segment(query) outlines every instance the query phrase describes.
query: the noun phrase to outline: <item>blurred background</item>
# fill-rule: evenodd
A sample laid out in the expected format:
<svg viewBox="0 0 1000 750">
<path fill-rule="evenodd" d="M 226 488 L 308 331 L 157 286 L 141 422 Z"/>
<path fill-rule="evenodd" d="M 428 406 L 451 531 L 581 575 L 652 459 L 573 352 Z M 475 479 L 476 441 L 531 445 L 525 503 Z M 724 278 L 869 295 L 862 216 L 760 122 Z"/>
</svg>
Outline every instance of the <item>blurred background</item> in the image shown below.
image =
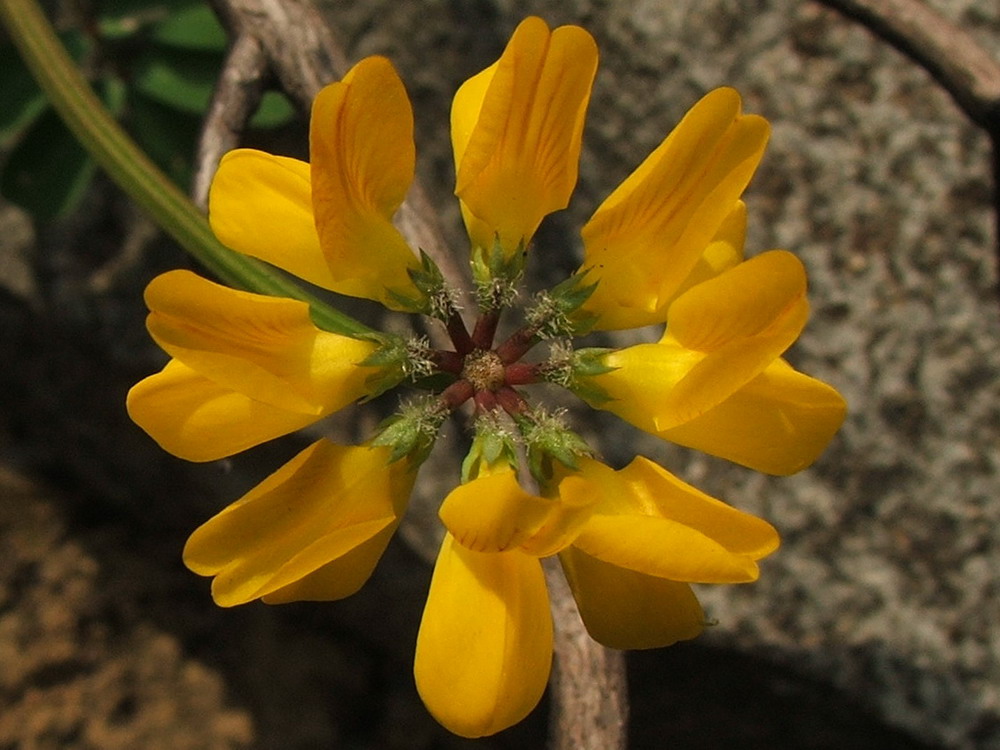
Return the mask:
<svg viewBox="0 0 1000 750">
<path fill-rule="evenodd" d="M 630 748 L 651 748 L 1000 748 L 1000 306 L 989 141 L 925 72 L 860 26 L 814 2 L 786 0 L 448 0 L 417 2 L 324 0 L 320 6 L 353 61 L 374 53 L 390 56 L 407 85 L 415 110 L 419 170 L 453 248 L 465 248 L 456 204 L 447 124 L 451 97 L 460 83 L 492 62 L 525 14 L 584 26 L 597 38 L 602 57 L 585 134 L 579 187 L 571 207 L 543 224 L 529 268 L 538 286 L 578 266 L 577 231 L 595 207 L 657 144 L 701 94 L 730 84 L 774 127 L 768 154 L 749 190 L 748 256 L 778 246 L 799 254 L 810 272 L 812 321 L 789 357 L 795 366 L 838 387 L 850 403 L 847 423 L 818 463 L 793 478 L 771 478 L 646 437 L 611 418 L 588 422 L 584 430 L 614 464 L 645 454 L 706 491 L 770 520 L 782 532 L 783 548 L 764 562 L 758 584 L 700 589 L 706 612 L 717 624 L 696 642 L 628 656 L 632 721 Z M 46 105 L 5 38 L 0 55 L 0 749 L 542 748 L 547 727 L 545 703 L 521 726 L 477 743 L 451 737 L 426 714 L 411 683 L 413 644 L 430 573 L 417 532 L 395 540 L 366 588 L 344 602 L 218 609 L 205 581 L 184 570 L 179 553 L 190 531 L 296 452 L 307 438 L 293 437 L 211 465 L 191 465 L 164 453 L 124 414 L 125 391 L 166 360 L 145 334 L 142 289 L 157 272 L 194 265 L 93 166 Z M 48 4 L 66 43 L 111 109 L 173 178 L 187 186 L 200 121 L 225 52 L 226 37 L 206 5 L 190 0 L 62 0 Z M 275 90 L 252 121 L 244 143 L 305 159 L 307 117 Z M 1000 61 L 1000 4 L 973 0 L 927 0 Z M 439 461 L 422 475 L 417 508 L 436 501 L 457 476 L 457 461 Z M 335 429 L 353 429 L 349 412 Z"/>
</svg>

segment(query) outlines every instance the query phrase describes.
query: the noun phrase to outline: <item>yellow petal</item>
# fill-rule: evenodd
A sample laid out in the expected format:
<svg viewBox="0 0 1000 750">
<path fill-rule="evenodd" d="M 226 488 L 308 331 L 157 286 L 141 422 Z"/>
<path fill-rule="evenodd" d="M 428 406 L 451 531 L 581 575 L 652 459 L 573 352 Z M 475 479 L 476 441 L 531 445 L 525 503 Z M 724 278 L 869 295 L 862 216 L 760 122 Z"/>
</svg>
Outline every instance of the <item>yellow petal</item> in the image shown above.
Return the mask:
<svg viewBox="0 0 1000 750">
<path fill-rule="evenodd" d="M 716 277 L 744 261 L 743 255 L 747 223 L 747 209 L 744 201 L 737 201 L 735 206 L 726 218 L 688 276 L 680 286 L 677 292 L 677 297 L 691 288 L 703 282 Z"/>
<path fill-rule="evenodd" d="M 459 88 L 452 106 L 452 127 L 457 177 L 455 191 L 465 208 L 472 245 L 490 249 L 497 234 L 506 253 L 514 253 L 522 242 L 527 244 L 544 216 L 567 205 L 576 182 L 584 118 L 597 65 L 597 50 L 593 38 L 580 27 L 564 26 L 550 32 L 544 20 L 529 16 L 517 28 L 498 62 Z"/>
<path fill-rule="evenodd" d="M 198 528 L 189 539 L 184 550 L 184 563 L 195 573 L 214 577 L 212 595 L 219 606 L 232 606 L 277 592 L 358 549 L 399 520 L 412 486 L 414 475 L 406 461 L 388 464 L 389 451 L 385 448 L 336 445 L 322 440 L 310 446 L 244 496 Z M 373 555 L 359 553 L 347 575 L 366 579 L 374 563 Z"/>
<path fill-rule="evenodd" d="M 239 149 L 226 153 L 213 179 L 209 196 L 209 218 L 213 231 L 222 243 L 237 251 L 270 263 L 312 283 L 328 289 L 336 289 L 337 282 L 321 249 L 313 215 L 309 163 L 248 149 Z"/>
<path fill-rule="evenodd" d="M 318 419 L 314 414 L 284 410 L 251 398 L 219 385 L 192 370 L 176 360 L 171 360 L 162 371 L 139 382 L 128 393 L 126 404 L 130 418 L 151 436 L 165 450 L 185 460 L 201 462 L 214 460 L 233 455 L 254 446 L 305 427 Z"/>
<path fill-rule="evenodd" d="M 764 118 L 740 113 L 740 98 L 733 89 L 719 88 L 702 98 L 655 151 L 605 200 L 582 231 L 585 248 L 584 267 L 592 269 L 587 280 L 600 282 L 583 309 L 599 314 L 598 328 L 636 327 L 665 320 L 664 312 L 743 192 L 761 158 L 770 130 Z"/>
<path fill-rule="evenodd" d="M 602 562 L 573 547 L 561 553 L 560 558 L 583 621 L 592 638 L 608 647 L 619 649 L 647 649 L 671 645 L 678 641 L 692 639 L 702 632 L 705 618 L 701 606 L 688 584 L 657 578 Z"/>
<path fill-rule="evenodd" d="M 520 487 L 514 470 L 508 466 L 490 474 L 478 477 L 453 489 L 439 508 L 439 516 L 458 544 L 476 552 L 499 552 L 517 547 L 541 526 L 547 517 L 554 502 L 527 493 Z"/>
<path fill-rule="evenodd" d="M 205 280 L 188 271 L 177 270 L 157 276 L 146 288 L 145 299 L 151 311 L 146 325 L 156 342 L 175 358 L 221 386 L 282 409 L 321 416 L 337 410 L 366 394 L 365 381 L 372 371 L 358 366 L 374 349 L 376 345 L 318 329 L 311 321 L 307 305 L 300 301 L 241 292 Z"/>
<path fill-rule="evenodd" d="M 551 502 L 549 514 L 539 528 L 520 545 L 523 552 L 539 557 L 545 557 L 558 553 L 573 543 L 578 535 L 594 512 L 596 498 L 587 495 L 572 497 L 560 496 Z"/>
<path fill-rule="evenodd" d="M 414 671 L 418 692 L 433 716 L 451 732 L 469 738 L 494 734 L 520 721 L 536 706 L 545 689 L 551 665 L 552 645 L 552 625 L 544 576 L 539 561 L 516 550 L 500 553 L 479 553 L 462 547 L 448 533 L 439 552 L 417 640 Z"/>
<path fill-rule="evenodd" d="M 783 318 L 806 294 L 806 272 L 800 260 L 790 252 L 777 250 L 763 253 L 716 277 L 694 287 L 678 298 L 669 308 L 667 332 L 685 348 L 706 352 L 713 351 L 734 340 L 756 336 Z"/>
<path fill-rule="evenodd" d="M 696 530 L 717 542 L 731 553 L 747 556 L 756 560 L 776 550 L 780 542 L 777 531 L 766 521 L 732 507 L 702 492 L 671 474 L 654 462 L 638 455 L 628 466 L 618 472 L 618 476 L 628 487 L 631 501 L 640 512 L 670 519 Z"/>
<path fill-rule="evenodd" d="M 611 515 L 593 514 L 574 542 L 574 546 L 602 561 L 657 577 L 677 581 L 709 583 L 735 583 L 753 581 L 760 575 L 755 561 L 748 556 L 732 553 L 716 541 L 697 530 L 666 518 L 637 515 Z"/>
<path fill-rule="evenodd" d="M 664 439 L 733 461 L 765 473 L 783 475 L 794 473 L 812 464 L 823 451 L 844 420 L 847 406 L 839 393 L 828 385 L 795 370 L 782 360 L 778 360 L 723 402 L 691 421 L 667 430 L 648 430 Z"/>
<path fill-rule="evenodd" d="M 268 604 L 278 604 L 299 601 L 332 601 L 345 598 L 357 592 L 368 579 L 398 526 L 398 520 L 385 528 L 370 539 L 338 558 L 296 581 L 263 596 L 262 600 Z"/>
<path fill-rule="evenodd" d="M 401 204 L 413 178 L 415 158 L 412 111 L 403 85 L 389 61 L 381 57 L 369 57 L 356 64 L 342 81 L 325 87 L 314 100 L 310 128 L 312 204 L 321 246 L 334 282 L 326 286 L 340 293 L 378 300 L 395 309 L 401 309 L 387 289 L 411 298 L 417 295 L 406 269 L 420 266 L 414 255 L 390 219 Z"/>
<path fill-rule="evenodd" d="M 574 545 L 594 557 L 615 565 L 670 580 L 712 583 L 730 583 L 757 579 L 757 566 L 753 562 L 778 547 L 777 532 L 766 522 L 725 505 L 677 479 L 645 458 L 639 457 L 623 470 L 615 471 L 594 459 L 582 459 L 580 472 L 566 476 L 559 484 L 560 496 L 571 499 L 577 496 L 594 497 L 594 512 L 576 538 Z"/>
</svg>

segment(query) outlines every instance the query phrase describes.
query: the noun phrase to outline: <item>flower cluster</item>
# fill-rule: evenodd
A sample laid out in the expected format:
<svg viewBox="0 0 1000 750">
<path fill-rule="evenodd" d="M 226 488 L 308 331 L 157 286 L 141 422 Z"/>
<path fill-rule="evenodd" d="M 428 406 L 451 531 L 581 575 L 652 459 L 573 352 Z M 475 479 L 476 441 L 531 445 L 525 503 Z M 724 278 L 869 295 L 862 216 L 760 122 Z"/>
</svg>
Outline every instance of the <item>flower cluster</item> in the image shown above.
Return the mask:
<svg viewBox="0 0 1000 750">
<path fill-rule="evenodd" d="M 584 118 L 597 66 L 596 44 L 585 30 L 529 18 L 519 25 L 499 60 L 464 83 L 454 98 L 451 127 L 458 196 L 468 234 L 478 316 L 468 327 L 447 284 L 431 259 L 413 252 L 392 222 L 414 176 L 413 115 L 403 84 L 387 59 L 370 56 L 317 96 L 312 110 L 309 163 L 244 148 L 225 155 L 212 185 L 209 217 L 216 236 L 233 250 L 266 261 L 322 288 L 441 320 L 454 346 L 449 351 L 383 334 L 350 335 L 317 327 L 305 302 L 236 291 L 180 270 L 153 279 L 146 292 L 149 333 L 171 358 L 163 370 L 135 385 L 128 397 L 129 415 L 165 449 L 192 462 L 219 459 L 307 426 L 357 401 L 405 383 L 424 390 L 363 445 L 340 445 L 320 439 L 192 534 L 183 561 L 196 573 L 210 577 L 217 604 L 341 599 L 357 590 L 369 576 L 404 512 L 417 471 L 448 414 L 463 412 L 475 431 L 458 486 L 443 499 L 439 514 L 445 530 L 416 644 L 415 679 L 426 706 L 449 730 L 470 737 L 494 733 L 519 721 L 537 704 L 547 682 L 552 654 L 552 625 L 541 559 L 558 555 L 589 633 L 602 644 L 623 649 L 658 647 L 698 635 L 706 619 L 689 584 L 753 582 L 760 559 L 778 547 L 778 533 L 767 523 L 707 496 L 641 455 L 619 470 L 606 465 L 560 415 L 533 403 L 523 386 L 551 382 L 659 437 L 772 474 L 792 473 L 813 462 L 842 422 L 845 405 L 834 389 L 791 368 L 781 357 L 807 322 L 806 273 L 793 254 L 775 249 L 744 261 L 745 206 L 740 199 L 764 151 L 769 125 L 760 117 L 743 114 L 738 93 L 722 87 L 701 98 L 657 149 L 603 202 L 582 230 L 583 263 L 571 279 L 533 295 L 513 333 L 498 338 L 501 317 L 516 299 L 530 242 L 543 217 L 566 206 L 576 182 Z M 663 324 L 660 341 L 620 349 L 574 348 L 573 341 L 591 331 L 631 328 Z M 531 472 L 519 480 L 519 454 Z"/>
</svg>

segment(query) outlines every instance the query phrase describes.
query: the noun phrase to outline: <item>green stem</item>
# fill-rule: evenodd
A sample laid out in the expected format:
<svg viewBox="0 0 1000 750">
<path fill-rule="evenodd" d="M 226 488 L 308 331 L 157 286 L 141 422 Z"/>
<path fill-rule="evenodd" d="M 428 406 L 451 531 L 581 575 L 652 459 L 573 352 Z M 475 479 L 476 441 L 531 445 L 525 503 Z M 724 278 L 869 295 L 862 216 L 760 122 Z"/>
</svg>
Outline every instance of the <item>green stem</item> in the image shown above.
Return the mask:
<svg viewBox="0 0 1000 750">
<path fill-rule="evenodd" d="M 58 113 L 95 160 L 123 190 L 147 211 L 163 230 L 224 283 L 258 293 L 299 299 L 310 304 L 313 320 L 324 329 L 350 336 L 373 335 L 373 329 L 326 304 L 259 261 L 233 252 L 216 239 L 204 216 L 180 189 L 161 172 L 109 114 L 64 49 L 47 19 L 35 0 L 0 0 L 0 18 L 30 69 Z"/>
</svg>

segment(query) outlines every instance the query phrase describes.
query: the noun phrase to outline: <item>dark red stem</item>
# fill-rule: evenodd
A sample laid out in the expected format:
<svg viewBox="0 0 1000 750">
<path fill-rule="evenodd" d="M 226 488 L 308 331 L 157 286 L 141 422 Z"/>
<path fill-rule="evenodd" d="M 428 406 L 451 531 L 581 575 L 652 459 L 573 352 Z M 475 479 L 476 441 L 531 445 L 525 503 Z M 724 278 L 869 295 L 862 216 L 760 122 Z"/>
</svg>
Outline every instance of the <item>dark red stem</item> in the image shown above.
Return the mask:
<svg viewBox="0 0 1000 750">
<path fill-rule="evenodd" d="M 453 411 L 476 394 L 472 384 L 468 381 L 463 379 L 455 382 L 450 385 L 441 392 L 440 398 L 449 411 Z"/>
<path fill-rule="evenodd" d="M 496 401 L 506 412 L 512 416 L 522 414 L 529 409 L 529 405 L 521 395 L 514 389 L 508 386 L 504 386 L 495 392 Z"/>
<path fill-rule="evenodd" d="M 491 348 L 496 331 L 500 316 L 500 310 L 489 310 L 481 315 L 477 321 L 471 337 L 476 347 L 480 349 L 487 350 Z"/>
<path fill-rule="evenodd" d="M 520 362 L 513 362 L 505 367 L 504 372 L 504 383 L 509 386 L 522 385 L 540 382 L 539 371 L 539 365 Z"/>
<path fill-rule="evenodd" d="M 517 361 L 533 347 L 539 341 L 536 337 L 537 329 L 532 326 L 527 326 L 516 331 L 502 344 L 496 349 L 496 353 L 504 364 L 509 364 Z"/>
<path fill-rule="evenodd" d="M 475 348 L 475 344 L 469 334 L 464 322 L 458 312 L 452 312 L 447 321 L 446 324 L 449 335 L 455 347 L 456 353 L 460 355 L 464 355 L 470 353 Z"/>
<path fill-rule="evenodd" d="M 491 391 L 482 390 L 475 393 L 474 400 L 477 408 L 477 412 L 482 413 L 490 412 L 496 410 L 498 404 L 496 394 Z"/>
<path fill-rule="evenodd" d="M 456 352 L 444 350 L 433 350 L 430 356 L 432 363 L 441 371 L 451 373 L 457 375 L 461 374 L 464 364 L 464 357 Z"/>
</svg>

